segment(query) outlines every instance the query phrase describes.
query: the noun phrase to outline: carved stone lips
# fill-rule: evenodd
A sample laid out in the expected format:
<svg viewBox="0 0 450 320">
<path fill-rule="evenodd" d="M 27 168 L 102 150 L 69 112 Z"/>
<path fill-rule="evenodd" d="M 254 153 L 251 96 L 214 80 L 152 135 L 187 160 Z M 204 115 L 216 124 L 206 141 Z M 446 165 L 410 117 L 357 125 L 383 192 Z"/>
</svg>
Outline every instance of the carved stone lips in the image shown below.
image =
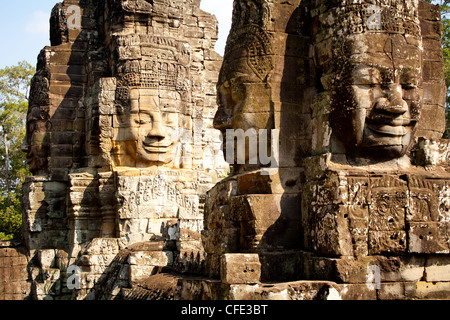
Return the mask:
<svg viewBox="0 0 450 320">
<path fill-rule="evenodd" d="M 399 117 L 395 118 L 390 118 L 387 116 L 380 115 L 382 116 L 376 117 L 374 120 L 373 118 L 367 121 L 367 126 L 370 130 L 383 135 L 394 136 L 403 136 L 410 132 L 412 127 L 414 123 L 410 118 Z"/>
<path fill-rule="evenodd" d="M 368 125 L 368 128 L 373 131 L 384 135 L 395 136 L 402 136 L 406 135 L 409 131 L 407 127 L 399 126 L 394 126 L 386 125 L 378 126 Z"/>
<path fill-rule="evenodd" d="M 173 143 L 161 143 L 163 142 L 147 144 L 144 141 L 143 146 L 144 150 L 145 150 L 150 153 L 165 153 L 169 152 L 171 147 L 172 147 Z"/>
</svg>

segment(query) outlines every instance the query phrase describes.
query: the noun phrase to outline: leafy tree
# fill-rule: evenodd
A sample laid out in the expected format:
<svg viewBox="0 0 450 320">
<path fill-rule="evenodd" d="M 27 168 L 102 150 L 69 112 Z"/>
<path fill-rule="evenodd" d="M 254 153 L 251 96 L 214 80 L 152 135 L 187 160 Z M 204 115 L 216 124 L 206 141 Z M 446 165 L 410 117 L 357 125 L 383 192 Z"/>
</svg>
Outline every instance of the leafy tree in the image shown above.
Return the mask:
<svg viewBox="0 0 450 320">
<path fill-rule="evenodd" d="M 25 178 L 29 173 L 26 164 L 25 156 L 21 150 L 21 146 L 25 136 L 26 120 L 28 105 L 27 101 L 31 79 L 36 70 L 29 63 L 22 61 L 16 66 L 7 67 L 0 70 L 0 240 L 8 240 L 20 236 L 22 220 L 21 197 L 21 186 Z"/>
<path fill-rule="evenodd" d="M 31 79 L 35 71 L 34 67 L 26 61 L 22 61 L 16 66 L 5 67 L 4 69 L 0 69 L 0 95 L 2 102 L 6 101 L 27 102 Z"/>
</svg>

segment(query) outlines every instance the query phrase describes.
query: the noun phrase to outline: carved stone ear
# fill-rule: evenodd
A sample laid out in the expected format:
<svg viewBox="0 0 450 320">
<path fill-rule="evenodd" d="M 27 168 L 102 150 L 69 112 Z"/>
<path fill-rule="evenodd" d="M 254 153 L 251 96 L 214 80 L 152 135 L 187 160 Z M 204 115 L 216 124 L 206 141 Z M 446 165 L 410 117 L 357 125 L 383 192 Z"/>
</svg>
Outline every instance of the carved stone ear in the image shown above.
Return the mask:
<svg viewBox="0 0 450 320">
<path fill-rule="evenodd" d="M 126 112 L 126 108 L 124 107 L 120 104 L 115 104 L 115 110 L 117 114 L 117 115 L 121 116 L 125 114 Z"/>
<path fill-rule="evenodd" d="M 233 52 L 237 48 L 245 48 L 248 52 L 248 65 L 257 76 L 262 80 L 266 80 L 269 74 L 273 69 L 272 54 L 273 56 L 272 43 L 268 30 L 271 26 L 272 6 L 270 1 L 252 1 L 244 2 L 236 1 L 234 7 L 232 28 L 228 38 L 225 53 L 225 57 Z"/>
<path fill-rule="evenodd" d="M 250 67 L 261 80 L 265 80 L 273 68 L 272 53 L 273 55 L 271 42 L 268 34 L 261 30 L 262 31 L 255 34 L 255 41 L 253 41 L 248 49 L 248 62 Z"/>
</svg>

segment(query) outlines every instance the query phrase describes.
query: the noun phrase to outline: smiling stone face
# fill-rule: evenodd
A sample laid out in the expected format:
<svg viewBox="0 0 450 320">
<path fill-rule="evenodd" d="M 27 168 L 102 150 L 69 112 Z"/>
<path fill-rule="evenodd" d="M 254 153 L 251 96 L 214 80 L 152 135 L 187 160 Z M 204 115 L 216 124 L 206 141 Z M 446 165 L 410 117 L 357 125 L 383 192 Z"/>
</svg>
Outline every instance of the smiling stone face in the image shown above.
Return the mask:
<svg viewBox="0 0 450 320">
<path fill-rule="evenodd" d="M 119 160 L 118 163 L 121 166 L 144 166 L 153 164 L 162 165 L 169 164 L 176 160 L 180 134 L 181 125 L 180 106 L 180 101 L 175 99 L 168 101 L 163 101 L 155 90 L 134 88 L 129 90 L 129 98 L 127 106 L 124 107 L 120 106 L 116 119 L 115 124 L 118 128 L 115 144 Z"/>
<path fill-rule="evenodd" d="M 421 50 L 418 43 L 408 43 L 402 35 L 392 35 L 386 34 L 365 34 L 347 38 L 344 60 L 340 67 L 332 94 L 331 126 L 335 135 L 344 145 L 348 153 L 375 159 L 390 158 L 397 158 L 405 155 L 413 140 L 420 114 L 422 103 L 422 69 Z"/>
<path fill-rule="evenodd" d="M 135 141 L 137 141 L 137 149 L 131 148 L 129 151 L 131 155 L 136 154 L 136 161 L 166 163 L 170 162 L 177 143 L 178 114 L 179 112 L 175 106 L 171 105 L 161 106 L 158 97 L 151 92 L 147 92 L 138 90 L 133 90 L 130 99 L 132 105 L 139 106 L 139 109 L 133 108 L 130 113 L 130 132 Z M 136 145 L 130 144 L 128 145 L 133 147 Z"/>
</svg>

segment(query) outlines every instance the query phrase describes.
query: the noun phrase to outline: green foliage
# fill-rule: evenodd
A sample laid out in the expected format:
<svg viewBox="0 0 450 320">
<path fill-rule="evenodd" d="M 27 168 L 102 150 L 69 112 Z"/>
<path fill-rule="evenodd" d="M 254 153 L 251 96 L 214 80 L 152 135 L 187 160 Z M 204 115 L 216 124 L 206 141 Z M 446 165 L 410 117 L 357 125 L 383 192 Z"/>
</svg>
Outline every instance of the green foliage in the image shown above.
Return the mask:
<svg viewBox="0 0 450 320">
<path fill-rule="evenodd" d="M 19 237 L 21 232 L 22 217 L 21 200 L 21 186 L 26 176 L 30 175 L 27 167 L 25 154 L 20 150 L 26 133 L 26 118 L 28 107 L 27 98 L 31 80 L 35 70 L 28 62 L 19 62 L 17 66 L 13 66 L 0 69 L 0 240 L 8 240 Z"/>
<path fill-rule="evenodd" d="M 25 61 L 21 61 L 15 66 L 6 67 L 0 70 L 0 96 L 2 100 L 13 102 L 22 102 L 27 101 L 28 97 L 29 85 L 32 77 L 35 71 L 32 65 Z"/>
<path fill-rule="evenodd" d="M 2 196 L 0 199 L 0 240 L 11 240 L 15 238 L 19 238 L 21 234 L 22 219 L 21 208 L 21 200 L 19 195 L 15 197 L 11 197 L 10 201 Z"/>
</svg>

